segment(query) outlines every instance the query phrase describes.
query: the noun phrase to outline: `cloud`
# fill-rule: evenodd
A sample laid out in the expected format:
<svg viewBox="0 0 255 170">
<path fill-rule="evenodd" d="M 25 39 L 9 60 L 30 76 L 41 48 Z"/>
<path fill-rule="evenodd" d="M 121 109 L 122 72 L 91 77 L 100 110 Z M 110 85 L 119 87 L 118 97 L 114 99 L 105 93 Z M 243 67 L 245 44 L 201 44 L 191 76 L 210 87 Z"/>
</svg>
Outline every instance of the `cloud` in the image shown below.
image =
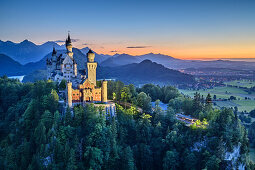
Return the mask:
<svg viewBox="0 0 255 170">
<path fill-rule="evenodd" d="M 72 42 L 76 42 L 80 41 L 80 39 L 71 39 Z"/>
<path fill-rule="evenodd" d="M 119 52 L 116 50 L 112 50 L 114 51 L 109 51 L 112 52 Z"/>
<path fill-rule="evenodd" d="M 95 44 L 88 43 L 84 43 L 81 45 L 93 45 Z"/>
<path fill-rule="evenodd" d="M 128 48 L 150 48 L 152 46 L 127 46 L 129 47 L 125 47 Z"/>
<path fill-rule="evenodd" d="M 59 43 L 66 42 L 63 40 L 57 40 L 53 42 Z"/>
</svg>

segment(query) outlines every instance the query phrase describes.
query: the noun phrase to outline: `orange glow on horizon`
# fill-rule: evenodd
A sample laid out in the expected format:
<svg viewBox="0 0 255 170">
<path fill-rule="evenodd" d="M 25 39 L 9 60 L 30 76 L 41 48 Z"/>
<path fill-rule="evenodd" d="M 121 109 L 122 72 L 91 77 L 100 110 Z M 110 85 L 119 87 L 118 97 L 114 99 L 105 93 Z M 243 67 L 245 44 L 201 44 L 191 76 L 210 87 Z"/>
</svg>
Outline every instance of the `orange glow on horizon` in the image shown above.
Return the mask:
<svg viewBox="0 0 255 170">
<path fill-rule="evenodd" d="M 255 48 L 253 43 L 241 44 L 227 44 L 223 43 L 207 44 L 183 44 L 174 44 L 176 43 L 170 44 L 139 44 L 136 46 L 141 48 L 126 48 L 128 47 L 132 47 L 131 43 L 125 44 L 101 43 L 97 42 L 86 45 L 84 45 L 80 42 L 73 42 L 73 47 L 81 49 L 85 47 L 89 47 L 94 51 L 99 54 L 104 54 L 113 55 L 117 53 L 122 55 L 123 53 L 135 56 L 138 55 L 142 55 L 150 53 L 167 55 L 178 59 L 193 60 L 208 60 L 227 59 L 231 59 L 229 58 L 236 59 L 255 59 Z"/>
<path fill-rule="evenodd" d="M 206 60 L 235 58 L 255 58 L 255 48 L 240 49 L 234 48 L 205 48 L 201 49 L 197 48 L 193 48 L 186 49 L 188 48 L 179 49 L 175 48 L 171 49 L 162 47 L 154 48 L 131 48 L 131 49 L 124 47 L 115 47 L 115 48 L 110 46 L 110 47 L 99 48 L 95 47 L 89 47 L 91 48 L 96 52 L 100 54 L 104 54 L 113 55 L 117 53 L 121 54 L 123 53 L 135 56 L 138 55 L 142 55 L 150 53 L 167 55 L 178 59 L 183 59 L 190 60 L 188 59 L 197 60 Z"/>
</svg>

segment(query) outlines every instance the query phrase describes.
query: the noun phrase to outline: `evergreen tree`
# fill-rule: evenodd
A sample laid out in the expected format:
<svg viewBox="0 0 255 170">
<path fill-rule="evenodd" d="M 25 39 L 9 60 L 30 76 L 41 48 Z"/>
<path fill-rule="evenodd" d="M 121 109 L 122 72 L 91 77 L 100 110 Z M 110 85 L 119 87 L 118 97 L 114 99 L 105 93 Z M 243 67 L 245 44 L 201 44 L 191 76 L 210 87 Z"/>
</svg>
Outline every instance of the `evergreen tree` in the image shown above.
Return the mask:
<svg viewBox="0 0 255 170">
<path fill-rule="evenodd" d="M 74 149 L 71 148 L 70 150 L 70 154 L 69 159 L 67 165 L 67 169 L 70 170 L 76 170 L 77 168 L 76 164 L 75 155 Z"/>
<path fill-rule="evenodd" d="M 179 159 L 178 157 L 178 153 L 175 151 L 167 151 L 163 161 L 163 169 L 168 170 L 172 169 L 171 170 L 177 169 L 179 165 L 178 162 L 179 162 L 178 159 Z"/>
<path fill-rule="evenodd" d="M 38 146 L 40 146 L 40 144 L 44 144 L 46 141 L 46 129 L 42 122 L 40 122 L 36 128 L 34 133 L 35 141 Z"/>
<path fill-rule="evenodd" d="M 65 126 L 71 125 L 72 123 L 72 114 L 70 108 L 67 108 L 66 110 L 64 122 Z"/>
<path fill-rule="evenodd" d="M 135 170 L 135 164 L 133 156 L 133 152 L 131 148 L 130 147 L 129 145 L 128 147 L 127 147 L 123 150 L 122 163 L 121 162 L 122 166 L 121 169 L 126 170 Z"/>
</svg>

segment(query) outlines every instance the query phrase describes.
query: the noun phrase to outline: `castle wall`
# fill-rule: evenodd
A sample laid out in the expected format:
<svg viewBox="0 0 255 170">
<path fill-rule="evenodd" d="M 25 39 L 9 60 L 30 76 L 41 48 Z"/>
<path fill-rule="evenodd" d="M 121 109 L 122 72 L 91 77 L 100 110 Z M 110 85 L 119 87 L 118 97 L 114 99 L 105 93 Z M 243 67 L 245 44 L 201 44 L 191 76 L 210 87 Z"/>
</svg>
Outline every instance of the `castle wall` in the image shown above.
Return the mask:
<svg viewBox="0 0 255 170">
<path fill-rule="evenodd" d="M 75 89 L 77 90 L 72 90 L 72 101 L 75 102 L 73 101 L 77 102 L 80 102 L 81 100 L 81 93 L 79 89 Z"/>
<path fill-rule="evenodd" d="M 96 101 L 100 101 L 101 103 L 101 88 L 95 88 L 93 92 L 93 100 Z"/>
</svg>

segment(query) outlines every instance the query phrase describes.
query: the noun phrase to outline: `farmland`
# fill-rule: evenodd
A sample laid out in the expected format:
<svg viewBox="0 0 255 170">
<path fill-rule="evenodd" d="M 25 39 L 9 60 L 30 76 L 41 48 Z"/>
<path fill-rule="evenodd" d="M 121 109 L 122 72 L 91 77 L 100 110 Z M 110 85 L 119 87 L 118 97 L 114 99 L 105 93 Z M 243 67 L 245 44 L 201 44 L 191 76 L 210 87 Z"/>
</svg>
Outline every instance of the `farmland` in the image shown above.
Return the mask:
<svg viewBox="0 0 255 170">
<path fill-rule="evenodd" d="M 223 84 L 234 86 L 241 87 L 250 88 L 255 86 L 255 82 L 254 81 L 246 80 L 236 80 L 234 81 L 226 82 Z"/>
<path fill-rule="evenodd" d="M 216 95 L 216 99 L 217 101 L 215 103 L 217 108 L 218 107 L 238 107 L 239 112 L 240 111 L 244 111 L 246 110 L 248 112 L 254 109 L 255 109 L 255 93 L 253 93 L 249 94 L 248 92 L 241 88 L 235 87 L 216 87 L 212 89 L 200 90 L 184 90 L 180 89 L 180 92 L 191 97 L 193 97 L 195 92 L 197 92 L 204 96 L 204 98 L 206 97 L 209 92 L 213 98 L 214 95 Z M 237 97 L 236 98 L 236 100 L 233 100 L 221 101 L 219 100 L 225 99 L 229 99 L 230 97 L 231 96 Z"/>
<path fill-rule="evenodd" d="M 250 151 L 249 153 L 250 161 L 251 159 L 254 163 L 255 161 L 255 148 L 250 147 Z"/>
</svg>

